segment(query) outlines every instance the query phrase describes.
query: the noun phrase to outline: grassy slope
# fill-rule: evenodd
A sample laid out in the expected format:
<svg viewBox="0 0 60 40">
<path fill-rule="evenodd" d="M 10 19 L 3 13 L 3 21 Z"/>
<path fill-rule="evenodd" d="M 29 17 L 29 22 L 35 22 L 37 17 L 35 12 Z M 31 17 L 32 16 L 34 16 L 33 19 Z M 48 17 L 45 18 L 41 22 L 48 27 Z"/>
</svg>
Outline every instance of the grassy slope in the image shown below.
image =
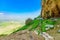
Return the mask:
<svg viewBox="0 0 60 40">
<path fill-rule="evenodd" d="M 50 19 L 45 19 L 41 20 L 40 18 L 42 17 L 39 16 L 35 18 L 29 25 L 25 25 L 22 27 L 16 27 L 17 26 L 16 24 L 13 24 L 14 25 L 16 26 L 12 26 L 17 28 L 11 30 L 5 31 L 7 32 L 2 32 L 2 33 L 6 34 L 15 33 L 22 30 L 28 30 L 32 31 L 33 30 L 34 31 L 35 29 L 38 33 L 42 32 L 46 32 L 46 25 L 49 25 L 47 24 L 51 25 L 55 25 L 56 23 L 57 22 Z M 12 24 L 13 23 L 7 23 L 9 22 L 5 23 L 1 23 L 0 26 L 3 25 L 3 28 Z M 57 19 L 60 20 L 60 18 Z M 19 23 L 19 25 L 20 25 L 20 24 Z M 8 28 L 7 27 L 7 29 L 8 29 Z M 0 33 L 1 33 L 1 32 L 0 32 Z"/>
<path fill-rule="evenodd" d="M 46 25 L 50 24 L 50 25 L 54 25 L 56 22 L 50 19 L 44 19 L 44 20 L 39 19 L 41 18 L 40 16 L 36 17 L 29 25 L 25 25 L 23 27 L 18 27 L 16 29 L 10 30 L 8 32 L 6 31 L 6 32 L 4 32 L 6 34 L 6 33 L 9 34 L 13 32 L 14 33 L 18 32 L 18 31 L 21 31 L 21 30 L 30 30 L 31 32 L 32 30 L 37 30 L 38 33 L 40 33 L 40 32 L 46 32 Z M 8 23 L 5 24 L 5 23 L 2 23 L 3 26 L 11 25 Z M 11 24 L 12 25 L 12 24 Z M 15 25 L 15 24 L 14 25 Z M 17 25 L 16 26 L 17 26 Z"/>
<path fill-rule="evenodd" d="M 40 19 L 40 16 L 37 17 L 29 25 L 25 25 L 22 28 L 20 28 L 18 30 L 15 31 L 13 33 L 17 32 L 22 30 L 38 30 L 38 31 L 46 32 L 46 29 L 45 29 L 47 24 L 54 25 L 55 24 L 55 22 L 49 19 L 44 19 L 44 20 L 42 20 Z M 40 24 L 41 24 L 41 25 Z M 39 26 L 40 25 L 40 26 Z M 38 29 L 37 29 L 38 28 Z M 40 29 L 39 29 L 40 28 Z"/>
<path fill-rule="evenodd" d="M 17 28 L 19 29 L 13 32 L 13 33 L 23 30 L 31 30 L 35 29 L 38 25 L 39 24 L 39 20 L 33 20 L 29 25 L 25 25 L 21 28 Z"/>
</svg>

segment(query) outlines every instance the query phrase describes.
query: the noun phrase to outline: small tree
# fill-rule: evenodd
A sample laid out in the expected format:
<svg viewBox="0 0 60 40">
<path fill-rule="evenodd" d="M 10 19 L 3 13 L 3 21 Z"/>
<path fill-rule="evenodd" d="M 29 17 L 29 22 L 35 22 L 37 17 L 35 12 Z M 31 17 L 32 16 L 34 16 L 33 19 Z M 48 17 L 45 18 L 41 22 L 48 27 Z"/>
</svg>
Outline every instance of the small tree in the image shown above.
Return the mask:
<svg viewBox="0 0 60 40">
<path fill-rule="evenodd" d="M 26 25 L 29 25 L 32 21 L 31 17 L 30 19 L 29 17 L 25 22 Z"/>
</svg>

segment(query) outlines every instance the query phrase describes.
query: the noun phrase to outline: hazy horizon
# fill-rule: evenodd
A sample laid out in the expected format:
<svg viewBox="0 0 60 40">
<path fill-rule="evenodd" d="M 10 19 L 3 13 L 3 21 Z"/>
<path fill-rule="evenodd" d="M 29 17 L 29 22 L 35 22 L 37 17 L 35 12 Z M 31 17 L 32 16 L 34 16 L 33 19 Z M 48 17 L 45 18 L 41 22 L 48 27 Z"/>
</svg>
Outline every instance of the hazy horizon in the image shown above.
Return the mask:
<svg viewBox="0 0 60 40">
<path fill-rule="evenodd" d="M 0 0 L 0 20 L 9 20 L 7 19 L 12 20 L 20 20 L 22 22 L 28 18 L 32 18 L 32 19 L 40 15 L 41 9 L 41 0 L 8 0 L 10 1 L 6 0 Z"/>
</svg>

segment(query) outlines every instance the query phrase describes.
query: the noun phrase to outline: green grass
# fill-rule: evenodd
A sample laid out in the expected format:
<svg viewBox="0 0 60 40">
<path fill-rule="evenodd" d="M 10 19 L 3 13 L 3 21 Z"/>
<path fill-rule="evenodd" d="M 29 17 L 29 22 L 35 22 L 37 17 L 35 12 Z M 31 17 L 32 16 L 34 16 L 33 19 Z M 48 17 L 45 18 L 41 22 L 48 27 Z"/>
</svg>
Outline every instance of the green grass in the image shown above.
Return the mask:
<svg viewBox="0 0 60 40">
<path fill-rule="evenodd" d="M 32 24 L 30 29 L 28 30 L 33 30 L 38 27 L 39 23 L 39 20 L 34 20 L 34 23 Z"/>
<path fill-rule="evenodd" d="M 38 34 L 39 32 L 46 32 L 46 26 L 47 24 L 53 25 L 57 23 L 50 19 L 44 19 L 44 20 L 41 20 L 39 19 L 39 20 L 37 18 L 39 18 L 40 16 L 37 17 L 36 19 L 33 20 L 29 25 L 25 25 L 22 28 L 18 28 L 19 29 L 13 32 L 13 33 L 15 33 L 22 30 L 25 30 L 28 29 L 29 30 L 32 31 L 32 30 L 36 30 L 36 28 L 38 28 L 39 25 L 41 26 L 39 27 L 40 28 L 40 31 L 38 31 Z M 40 24 L 41 24 L 41 25 Z M 37 29 L 38 30 L 38 29 Z"/>
<path fill-rule="evenodd" d="M 38 35 L 40 32 L 46 32 L 46 26 L 47 24 L 50 24 L 50 25 L 55 25 L 56 23 L 56 22 L 50 19 L 43 19 L 43 20 L 37 19 L 37 18 L 40 18 L 40 16 L 36 17 L 29 25 L 25 25 L 22 28 L 18 28 L 16 31 L 12 32 L 15 33 L 22 30 L 27 30 L 27 29 L 31 31 L 33 31 L 33 30 L 38 30 Z M 35 29 L 39 27 L 39 29 Z M 60 18 L 58 20 L 60 20 Z M 40 24 L 41 24 L 41 25 Z M 39 26 L 40 25 L 40 26 Z"/>
<path fill-rule="evenodd" d="M 41 17 L 39 16 L 37 17 L 36 16 L 36 20 L 35 18 L 29 25 L 24 25 L 23 27 L 19 27 L 15 29 L 9 31 L 3 34 L 10 33 L 15 33 L 19 31 L 25 30 L 29 30 L 32 31 L 37 30 L 38 34 L 41 32 L 46 32 L 46 26 L 47 24 L 54 25 L 57 23 L 60 23 L 60 18 L 56 18 L 59 20 L 56 22 L 50 19 L 42 19 L 44 20 L 39 19 L 37 19 Z M 12 25 L 12 23 L 4 22 L 5 23 L 1 23 L 0 26 L 5 27 L 11 25 Z M 14 25 L 16 25 L 15 23 Z M 40 24 L 41 24 L 41 25 L 40 26 Z M 7 30 L 8 30 L 8 29 L 7 28 Z"/>
<path fill-rule="evenodd" d="M 29 29 L 27 30 L 32 30 L 36 28 L 38 26 L 39 22 L 38 20 L 33 20 L 29 25 L 25 25 L 21 28 L 17 28 L 19 29 L 13 32 L 14 33 L 15 33 L 19 31 Z"/>
<path fill-rule="evenodd" d="M 56 22 L 55 22 L 50 19 L 44 19 L 41 23 L 41 28 L 42 32 L 46 32 L 46 26 L 47 24 L 52 25 L 56 24 Z"/>
<path fill-rule="evenodd" d="M 32 23 L 33 25 L 33 20 L 29 25 L 25 25 L 21 28 L 19 28 L 15 31 L 12 33 L 15 33 L 19 31 L 28 29 L 29 28 Z"/>
</svg>

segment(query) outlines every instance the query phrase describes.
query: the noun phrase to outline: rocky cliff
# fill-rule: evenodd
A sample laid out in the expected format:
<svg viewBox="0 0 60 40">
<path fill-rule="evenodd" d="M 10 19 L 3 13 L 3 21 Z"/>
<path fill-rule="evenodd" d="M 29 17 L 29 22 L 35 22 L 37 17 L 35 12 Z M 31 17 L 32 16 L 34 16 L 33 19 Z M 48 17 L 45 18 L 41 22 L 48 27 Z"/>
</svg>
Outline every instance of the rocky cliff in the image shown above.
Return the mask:
<svg viewBox="0 0 60 40">
<path fill-rule="evenodd" d="M 41 16 L 44 18 L 51 18 L 54 17 L 52 18 L 60 17 L 60 0 L 42 0 L 42 9 Z"/>
</svg>

